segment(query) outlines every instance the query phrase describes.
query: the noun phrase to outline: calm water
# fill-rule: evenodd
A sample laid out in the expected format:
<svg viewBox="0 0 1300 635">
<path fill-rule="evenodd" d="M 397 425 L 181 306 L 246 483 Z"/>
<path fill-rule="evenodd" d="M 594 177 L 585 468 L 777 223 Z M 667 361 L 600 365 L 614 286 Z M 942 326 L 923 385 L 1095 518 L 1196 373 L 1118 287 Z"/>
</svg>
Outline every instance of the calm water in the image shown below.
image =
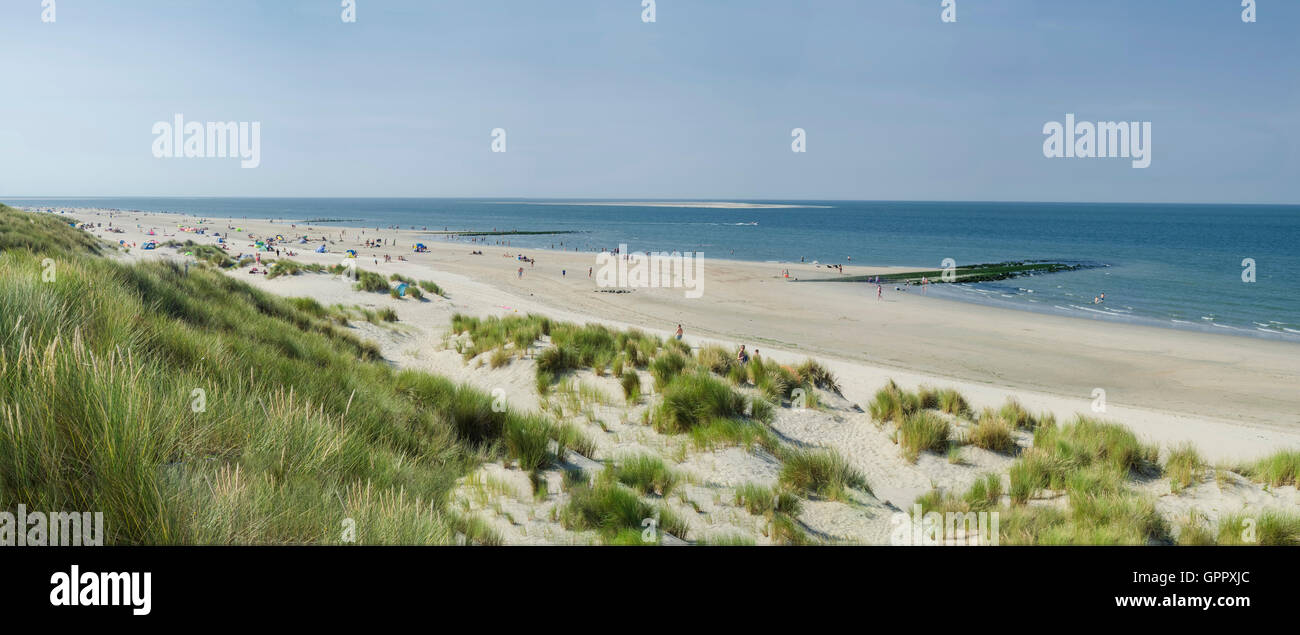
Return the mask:
<svg viewBox="0 0 1300 635">
<path fill-rule="evenodd" d="M 631 250 L 700 251 L 706 256 L 758 261 L 843 263 L 939 267 L 946 257 L 963 264 L 1035 259 L 1102 263 L 1100 268 L 991 283 L 939 286 L 932 292 L 969 301 L 1078 316 L 1300 341 L 1300 285 L 1292 273 L 1300 270 L 1300 206 L 798 201 L 761 201 L 828 207 L 788 209 L 705 209 L 527 204 L 523 201 L 474 199 L 99 198 L 95 199 L 9 199 L 11 205 L 53 207 L 98 207 L 236 217 L 290 219 L 344 219 L 334 224 L 469 230 L 577 230 L 582 234 L 506 237 L 516 247 L 597 249 L 625 243 Z M 1242 283 L 1244 258 L 1256 261 L 1256 283 Z M 1092 297 L 1105 292 L 1105 305 L 1092 305 Z"/>
</svg>

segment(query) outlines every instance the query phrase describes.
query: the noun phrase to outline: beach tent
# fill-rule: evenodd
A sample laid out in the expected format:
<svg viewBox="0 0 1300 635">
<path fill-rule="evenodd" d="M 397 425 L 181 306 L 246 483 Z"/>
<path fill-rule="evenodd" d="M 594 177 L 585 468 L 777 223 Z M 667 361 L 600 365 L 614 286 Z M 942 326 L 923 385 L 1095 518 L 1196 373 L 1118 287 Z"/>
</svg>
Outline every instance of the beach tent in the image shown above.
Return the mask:
<svg viewBox="0 0 1300 635">
<path fill-rule="evenodd" d="M 157 241 L 149 241 L 144 243 L 142 247 L 145 250 L 151 250 L 156 249 L 157 245 Z"/>
<path fill-rule="evenodd" d="M 322 244 L 314 251 L 317 253 L 326 253 L 326 248 L 324 244 Z"/>
<path fill-rule="evenodd" d="M 349 258 L 355 258 L 357 257 L 357 253 L 355 250 L 349 249 L 345 252 L 347 253 Z"/>
<path fill-rule="evenodd" d="M 396 287 L 399 297 L 405 297 L 407 288 L 408 288 L 408 283 L 402 282 Z"/>
<path fill-rule="evenodd" d="M 417 243 L 415 246 L 414 251 L 418 253 L 422 252 L 427 251 L 427 246 L 422 243 Z"/>
</svg>

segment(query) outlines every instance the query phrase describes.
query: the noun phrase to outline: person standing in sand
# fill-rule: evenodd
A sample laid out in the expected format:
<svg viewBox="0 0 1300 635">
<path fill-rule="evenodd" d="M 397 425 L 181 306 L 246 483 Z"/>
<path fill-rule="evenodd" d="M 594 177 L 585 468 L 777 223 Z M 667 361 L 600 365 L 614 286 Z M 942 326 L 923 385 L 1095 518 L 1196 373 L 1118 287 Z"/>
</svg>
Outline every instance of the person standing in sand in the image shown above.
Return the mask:
<svg viewBox="0 0 1300 635">
<path fill-rule="evenodd" d="M 678 324 L 675 335 L 676 340 L 680 341 L 682 338 L 684 333 L 682 324 Z"/>
<path fill-rule="evenodd" d="M 882 300 L 883 298 L 883 287 L 878 283 L 877 282 L 878 300 Z"/>
</svg>

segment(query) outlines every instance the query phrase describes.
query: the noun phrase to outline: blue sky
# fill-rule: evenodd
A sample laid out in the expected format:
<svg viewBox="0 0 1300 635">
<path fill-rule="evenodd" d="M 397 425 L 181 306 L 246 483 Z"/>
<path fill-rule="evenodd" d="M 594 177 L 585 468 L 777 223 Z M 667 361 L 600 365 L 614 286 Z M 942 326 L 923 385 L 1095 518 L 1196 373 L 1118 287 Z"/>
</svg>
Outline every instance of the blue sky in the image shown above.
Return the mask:
<svg viewBox="0 0 1300 635">
<path fill-rule="evenodd" d="M 1240 0 L 957 0 L 957 23 L 940 22 L 941 0 L 658 0 L 655 24 L 641 22 L 641 0 L 358 0 L 357 22 L 342 23 L 340 0 L 57 0 L 56 23 L 41 22 L 41 0 L 4 0 L 0 9 L 0 196 L 374 196 L 1270 202 L 1300 203 L 1300 1 L 1258 0 L 1258 22 L 1242 23 Z M 1047 159 L 1042 154 L 1043 125 L 1068 113 L 1080 120 L 1152 121 L 1152 164 L 1136 170 L 1124 159 Z M 154 159 L 152 126 L 176 113 L 194 121 L 261 121 L 261 166 L 242 170 L 237 159 Z M 491 129 L 507 129 L 508 152 L 491 153 Z M 790 130 L 807 130 L 808 152 L 790 152 Z"/>
</svg>

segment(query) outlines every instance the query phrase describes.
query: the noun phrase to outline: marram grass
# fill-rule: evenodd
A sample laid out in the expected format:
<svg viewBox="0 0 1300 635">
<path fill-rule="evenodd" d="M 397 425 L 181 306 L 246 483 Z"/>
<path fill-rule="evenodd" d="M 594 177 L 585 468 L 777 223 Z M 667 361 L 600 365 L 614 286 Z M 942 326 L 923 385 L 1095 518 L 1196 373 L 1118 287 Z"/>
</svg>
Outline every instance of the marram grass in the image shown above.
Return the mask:
<svg viewBox="0 0 1300 635">
<path fill-rule="evenodd" d="M 394 370 L 379 361 L 378 349 L 349 335 L 318 303 L 280 299 L 204 266 L 183 267 L 161 262 L 129 265 L 98 256 L 103 249 L 63 219 L 0 208 L 0 388 L 0 510 L 16 507 L 104 512 L 107 544 L 227 544 L 342 543 L 346 518 L 355 522 L 355 543 L 456 543 L 458 533 L 470 542 L 493 542 L 473 521 L 447 513 L 445 504 L 454 483 L 484 459 L 499 457 L 537 466 L 545 461 L 555 429 L 547 422 L 492 410 L 491 397 L 428 374 Z M 52 281 L 42 275 L 46 258 L 54 262 Z"/>
</svg>

